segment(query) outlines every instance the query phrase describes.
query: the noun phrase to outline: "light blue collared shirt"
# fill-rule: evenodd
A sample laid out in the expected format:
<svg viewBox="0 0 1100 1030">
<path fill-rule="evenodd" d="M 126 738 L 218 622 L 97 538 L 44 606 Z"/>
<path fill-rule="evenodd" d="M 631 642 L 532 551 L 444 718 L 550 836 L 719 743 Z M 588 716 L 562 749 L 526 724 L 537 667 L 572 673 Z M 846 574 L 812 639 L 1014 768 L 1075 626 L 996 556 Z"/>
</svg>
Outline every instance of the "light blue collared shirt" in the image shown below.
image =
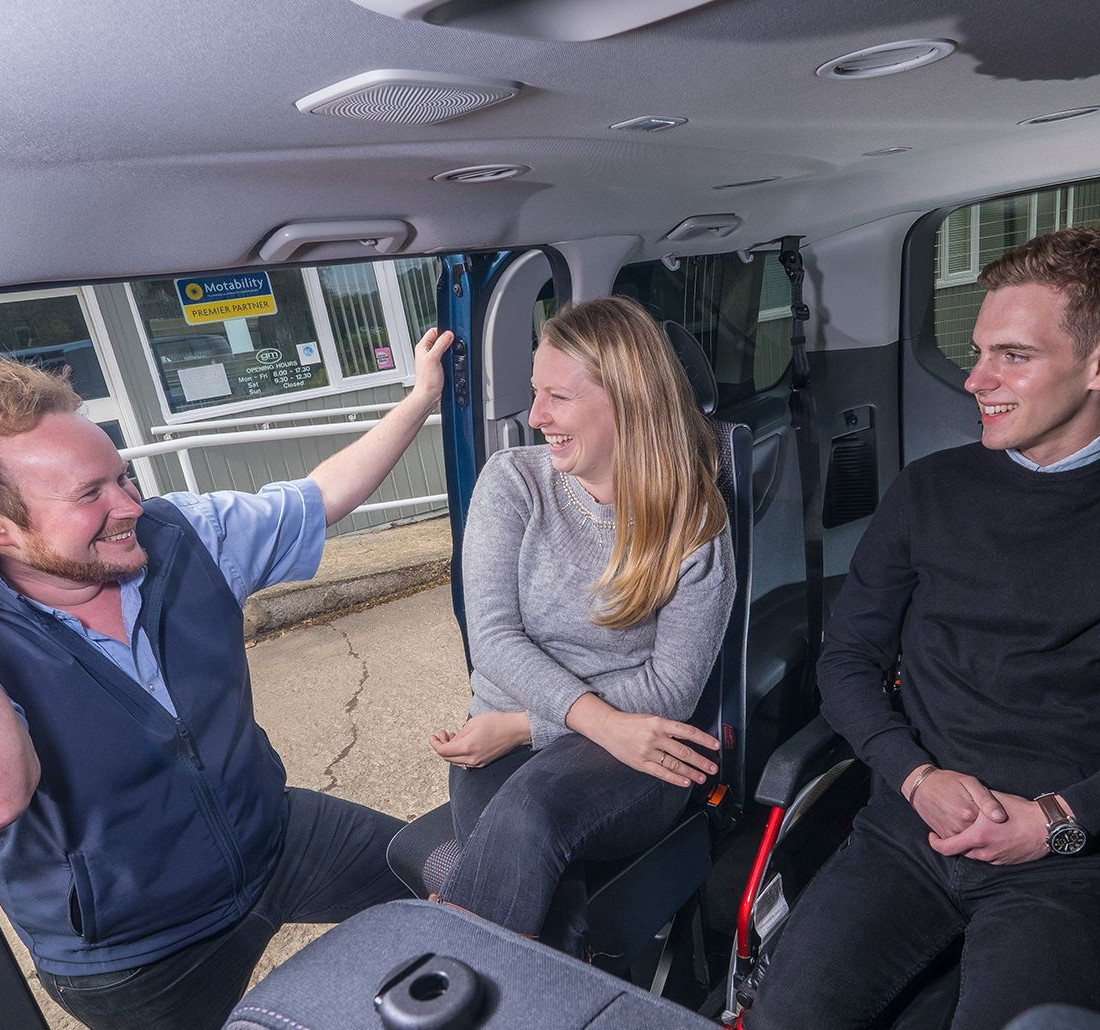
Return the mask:
<svg viewBox="0 0 1100 1030">
<path fill-rule="evenodd" d="M 1067 471 L 1088 465 L 1100 458 L 1100 436 L 1093 441 L 1077 451 L 1047 466 L 1041 466 L 1027 458 L 1018 451 L 1009 448 L 1006 452 L 1009 457 L 1022 466 L 1030 470 L 1045 473 L 1051 473 Z"/>
<path fill-rule="evenodd" d="M 194 528 L 224 575 L 228 584 L 241 606 L 252 592 L 280 582 L 310 579 L 316 572 L 323 549 L 326 521 L 320 490 L 311 479 L 269 485 L 256 494 L 221 491 L 208 494 L 170 493 L 163 498 L 175 505 Z M 87 629 L 74 615 L 19 595 L 0 577 L 0 589 L 52 615 L 88 641 L 160 703 L 174 717 L 177 713 L 145 632 L 137 626 L 141 605 L 140 589 L 145 577 L 145 570 L 120 582 L 122 614 L 127 638 L 135 643 L 133 648 L 112 637 Z M 13 703 L 21 718 L 24 712 Z"/>
</svg>

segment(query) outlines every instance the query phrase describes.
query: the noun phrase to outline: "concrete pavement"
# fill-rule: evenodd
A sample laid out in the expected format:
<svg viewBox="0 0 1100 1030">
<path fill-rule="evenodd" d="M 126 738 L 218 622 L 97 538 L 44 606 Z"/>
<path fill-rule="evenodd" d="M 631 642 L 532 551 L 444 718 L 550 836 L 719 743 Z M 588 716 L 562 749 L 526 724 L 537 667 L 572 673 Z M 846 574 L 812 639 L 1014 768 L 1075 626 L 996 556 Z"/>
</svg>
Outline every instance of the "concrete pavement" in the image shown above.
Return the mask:
<svg viewBox="0 0 1100 1030">
<path fill-rule="evenodd" d="M 318 579 L 311 585 L 282 585 L 256 595 L 246 606 L 246 625 L 254 641 L 248 649 L 257 716 L 286 764 L 289 783 L 325 791 L 411 819 L 447 799 L 447 767 L 427 746 L 428 734 L 439 727 L 457 728 L 464 717 L 469 693 L 464 654 L 445 579 L 449 567 L 450 537 L 446 518 L 368 534 L 335 538 L 328 542 Z M 287 926 L 276 936 L 256 971 L 257 981 L 326 928 L 318 925 Z M 79 1030 L 80 1026 L 42 993 L 26 953 L 0 914 L 0 923 L 14 946 L 52 1030 Z M 333 607 L 358 606 L 350 614 L 333 614 Z"/>
<path fill-rule="evenodd" d="M 246 636 L 251 640 L 314 618 L 325 618 L 358 605 L 378 603 L 414 589 L 446 580 L 450 572 L 451 542 L 449 519 L 445 516 L 373 532 L 344 535 L 327 540 L 318 573 L 312 580 L 278 585 L 259 592 L 248 599 L 245 608 Z"/>
</svg>

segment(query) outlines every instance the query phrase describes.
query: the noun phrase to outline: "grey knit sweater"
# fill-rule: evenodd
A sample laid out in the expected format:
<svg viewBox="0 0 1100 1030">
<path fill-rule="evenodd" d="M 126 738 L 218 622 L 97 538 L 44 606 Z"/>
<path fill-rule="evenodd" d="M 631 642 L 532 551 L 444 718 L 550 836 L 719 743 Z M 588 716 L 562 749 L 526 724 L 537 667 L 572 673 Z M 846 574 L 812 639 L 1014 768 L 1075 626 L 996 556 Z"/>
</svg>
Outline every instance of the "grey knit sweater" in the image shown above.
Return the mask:
<svg viewBox="0 0 1100 1030">
<path fill-rule="evenodd" d="M 655 615 L 627 629 L 609 629 L 593 625 L 591 588 L 607 564 L 613 544 L 615 507 L 596 503 L 574 478 L 554 472 L 547 447 L 521 447 L 495 453 L 484 467 L 474 490 L 464 539 L 463 574 L 470 652 L 473 665 L 471 715 L 492 711 L 527 711 L 530 720 L 533 746 L 539 748 L 567 732 L 564 717 L 576 698 L 592 691 L 618 710 L 654 714 L 681 720 L 691 715 L 717 654 L 733 602 L 735 586 L 732 546 L 727 529 L 683 560 L 675 594 Z"/>
</svg>

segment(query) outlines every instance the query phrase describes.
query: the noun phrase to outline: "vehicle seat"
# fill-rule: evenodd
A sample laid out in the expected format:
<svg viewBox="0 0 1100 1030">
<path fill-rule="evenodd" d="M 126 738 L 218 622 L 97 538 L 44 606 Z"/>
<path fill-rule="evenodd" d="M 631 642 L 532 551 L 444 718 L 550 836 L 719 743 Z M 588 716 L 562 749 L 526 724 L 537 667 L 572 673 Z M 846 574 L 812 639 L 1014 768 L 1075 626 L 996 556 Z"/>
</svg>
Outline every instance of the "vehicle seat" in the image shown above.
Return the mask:
<svg viewBox="0 0 1100 1030">
<path fill-rule="evenodd" d="M 714 1023 L 672 1002 L 659 998 L 562 953 L 449 907 L 414 901 L 394 901 L 359 912 L 301 949 L 252 988 L 231 1012 L 224 1030 L 367 1030 L 371 1028 L 514 1030 L 535 1027 L 566 1027 L 593 1030 L 628 1027 L 632 1030 L 714 1030 Z"/>
<path fill-rule="evenodd" d="M 691 722 L 713 734 L 723 745 L 715 759 L 720 772 L 694 796 L 674 826 L 648 851 L 614 863 L 587 862 L 589 945 L 605 967 L 621 972 L 682 909 L 684 917 L 710 872 L 714 822 L 731 821 L 737 816 L 732 787 L 742 796 L 744 778 L 745 664 L 752 529 L 752 434 L 746 426 L 712 420 L 719 450 L 719 486 L 728 509 L 738 589 L 722 645 Z M 420 898 L 439 891 L 461 847 L 455 839 L 449 805 L 445 803 L 400 830 L 388 847 L 390 869 Z M 691 382 L 700 410 L 709 416 L 717 404 L 717 386 L 709 362 L 691 333 L 672 322 L 664 326 Z"/>
</svg>

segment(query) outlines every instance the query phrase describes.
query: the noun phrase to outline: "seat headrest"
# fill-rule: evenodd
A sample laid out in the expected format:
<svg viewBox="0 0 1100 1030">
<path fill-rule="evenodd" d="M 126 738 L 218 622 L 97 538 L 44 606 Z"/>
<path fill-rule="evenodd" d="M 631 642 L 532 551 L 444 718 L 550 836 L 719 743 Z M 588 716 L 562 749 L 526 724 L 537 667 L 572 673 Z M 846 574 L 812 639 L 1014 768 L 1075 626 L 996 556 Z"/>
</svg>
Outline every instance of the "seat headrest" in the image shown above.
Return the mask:
<svg viewBox="0 0 1100 1030">
<path fill-rule="evenodd" d="M 681 324 L 666 320 L 662 326 L 685 371 L 694 393 L 698 407 L 706 415 L 711 415 L 717 407 L 718 397 L 717 385 L 712 367 L 697 339 Z"/>
</svg>

